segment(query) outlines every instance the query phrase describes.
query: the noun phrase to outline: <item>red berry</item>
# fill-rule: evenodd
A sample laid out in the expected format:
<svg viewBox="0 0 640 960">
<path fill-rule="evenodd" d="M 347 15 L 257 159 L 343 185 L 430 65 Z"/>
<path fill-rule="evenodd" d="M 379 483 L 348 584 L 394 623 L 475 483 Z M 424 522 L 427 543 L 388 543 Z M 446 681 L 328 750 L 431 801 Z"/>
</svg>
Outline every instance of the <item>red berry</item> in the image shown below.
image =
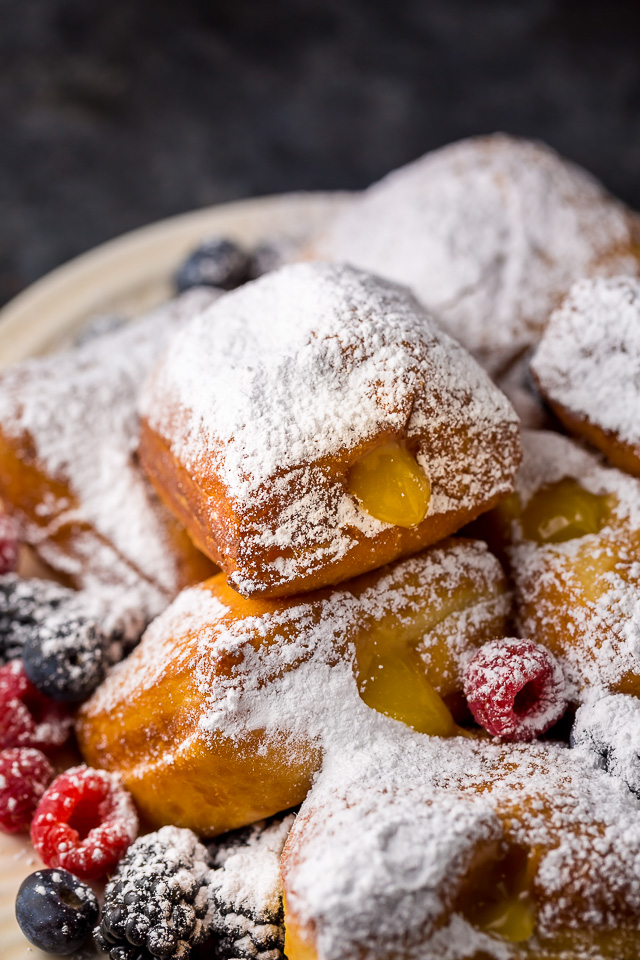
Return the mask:
<svg viewBox="0 0 640 960">
<path fill-rule="evenodd" d="M 41 799 L 31 825 L 31 838 L 36 851 L 47 866 L 64 868 L 85 881 L 105 876 L 115 867 L 137 835 L 138 820 L 131 796 L 123 787 L 118 777 L 105 771 L 81 766 L 68 770 L 56 778 Z"/>
<path fill-rule="evenodd" d="M 45 756 L 38 750 L 27 748 L 15 748 L 0 751 L 0 829 L 8 833 L 28 831 L 31 820 L 39 801 L 55 774 L 53 768 Z"/>
<path fill-rule="evenodd" d="M 559 720 L 567 706 L 564 677 L 561 667 L 553 655 L 544 647 L 530 640 L 511 638 L 504 638 L 484 644 L 467 666 L 464 687 L 469 707 L 476 721 L 491 734 L 507 740 L 520 741 L 530 740 L 543 733 Z"/>
<path fill-rule="evenodd" d="M 37 748 L 46 752 L 62 746 L 68 738 L 72 728 L 73 720 L 68 706 L 55 702 L 39 692 L 28 679 L 21 660 L 14 660 L 0 668 L 0 750 L 20 746 Z"/>
<path fill-rule="evenodd" d="M 0 514 L 0 574 L 4 574 L 12 572 L 16 570 L 18 564 L 19 544 L 19 529 L 16 520 L 12 517 L 6 514 Z"/>
</svg>

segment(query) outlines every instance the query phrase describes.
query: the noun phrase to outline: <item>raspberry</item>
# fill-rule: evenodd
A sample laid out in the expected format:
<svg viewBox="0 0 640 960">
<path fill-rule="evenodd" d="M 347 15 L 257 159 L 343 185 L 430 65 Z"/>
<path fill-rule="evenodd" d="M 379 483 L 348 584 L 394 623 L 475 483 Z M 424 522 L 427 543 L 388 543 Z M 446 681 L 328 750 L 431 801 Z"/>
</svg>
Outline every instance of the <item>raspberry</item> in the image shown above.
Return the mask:
<svg viewBox="0 0 640 960">
<path fill-rule="evenodd" d="M 31 825 L 31 839 L 36 850 L 46 866 L 63 868 L 84 880 L 96 879 L 104 876 L 114 868 L 137 835 L 138 821 L 133 802 L 129 794 L 122 786 L 118 777 L 105 771 L 80 766 L 68 770 L 56 778 L 41 799 Z"/>
<path fill-rule="evenodd" d="M 12 572 L 16 570 L 18 562 L 19 544 L 18 536 L 19 532 L 18 525 L 15 519 L 6 514 L 0 514 L 0 574 L 4 574 Z"/>
<path fill-rule="evenodd" d="M 0 749 L 22 746 L 40 749 L 46 752 L 62 746 L 68 738 L 72 728 L 73 721 L 68 707 L 53 701 L 36 690 L 26 675 L 22 661 L 14 660 L 0 668 Z"/>
<path fill-rule="evenodd" d="M 0 829 L 8 833 L 15 833 L 28 831 L 33 814 L 41 797 L 54 776 L 54 770 L 45 756 L 38 750 L 27 748 L 14 748 L 0 751 Z"/>
<path fill-rule="evenodd" d="M 509 638 L 489 642 L 481 648 L 467 666 L 464 688 L 469 707 L 476 721 L 490 733 L 507 740 L 521 741 L 530 740 L 543 733 L 559 720 L 567 706 L 564 677 L 560 665 L 546 648 L 529 640 Z"/>
</svg>

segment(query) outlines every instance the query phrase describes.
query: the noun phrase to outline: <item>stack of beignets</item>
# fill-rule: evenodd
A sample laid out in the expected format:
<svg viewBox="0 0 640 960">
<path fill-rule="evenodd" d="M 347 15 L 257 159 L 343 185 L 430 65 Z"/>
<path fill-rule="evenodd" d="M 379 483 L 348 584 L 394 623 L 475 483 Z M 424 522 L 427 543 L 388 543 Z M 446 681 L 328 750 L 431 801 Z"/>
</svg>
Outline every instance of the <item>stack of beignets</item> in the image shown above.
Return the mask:
<svg viewBox="0 0 640 960">
<path fill-rule="evenodd" d="M 151 824 L 174 823 L 211 836 L 303 803 L 282 856 L 289 960 L 487 960 L 635 960 L 640 944 L 640 802 L 623 778 L 557 741 L 518 745 L 494 743 L 470 724 L 462 695 L 464 671 L 480 646 L 512 629 L 512 596 L 502 567 L 485 542 L 449 537 L 484 512 L 488 537 L 506 559 L 514 588 L 518 636 L 546 645 L 559 659 L 574 701 L 588 705 L 604 694 L 640 696 L 640 490 L 639 481 L 608 466 L 558 433 L 528 433 L 520 472 L 520 425 L 507 399 L 463 348 L 443 332 L 407 290 L 351 266 L 311 261 L 285 267 L 221 298 L 182 327 L 152 373 L 142 395 L 140 460 L 161 499 L 223 573 L 183 592 L 148 629 L 140 645 L 80 710 L 76 733 L 87 762 L 119 773 Z M 538 341 L 551 309 L 581 273 L 637 272 L 636 219 L 587 176 L 543 147 L 498 137 L 461 143 L 432 155 L 359 198 L 329 234 L 330 251 L 404 281 L 495 374 L 509 364 L 516 389 L 525 384 L 523 350 Z M 532 389 L 533 417 L 544 412 Z"/>
</svg>

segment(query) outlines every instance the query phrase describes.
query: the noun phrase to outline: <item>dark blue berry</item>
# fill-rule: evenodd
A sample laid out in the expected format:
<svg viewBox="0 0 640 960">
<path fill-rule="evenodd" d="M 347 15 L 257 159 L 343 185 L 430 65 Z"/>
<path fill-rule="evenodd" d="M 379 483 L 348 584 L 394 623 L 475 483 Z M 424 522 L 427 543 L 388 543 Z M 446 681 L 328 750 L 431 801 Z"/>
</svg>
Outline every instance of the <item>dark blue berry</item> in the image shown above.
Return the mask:
<svg viewBox="0 0 640 960">
<path fill-rule="evenodd" d="M 64 869 L 45 869 L 33 873 L 24 880 L 18 892 L 16 902 L 16 918 L 25 937 L 35 946 L 45 951 L 59 955 L 70 954 L 88 942 L 99 915 L 98 901 L 92 889 Z"/>
<path fill-rule="evenodd" d="M 226 290 L 230 290 L 239 286 L 249 278 L 251 264 L 249 255 L 233 242 L 224 238 L 214 237 L 205 241 L 185 259 L 178 269 L 175 280 L 178 293 L 197 286 L 210 286 Z"/>
<path fill-rule="evenodd" d="M 273 271 L 284 265 L 291 257 L 296 247 L 296 243 L 290 238 L 279 236 L 262 241 L 252 252 L 250 272 L 251 278 L 255 279 Z"/>
<path fill-rule="evenodd" d="M 73 703 L 86 699 L 104 678 L 107 662 L 107 641 L 95 621 L 79 612 L 74 613 L 68 610 L 56 615 L 51 615 L 38 631 L 31 634 L 24 643 L 23 656 L 25 671 L 33 684 L 40 692 L 54 700 Z"/>
</svg>

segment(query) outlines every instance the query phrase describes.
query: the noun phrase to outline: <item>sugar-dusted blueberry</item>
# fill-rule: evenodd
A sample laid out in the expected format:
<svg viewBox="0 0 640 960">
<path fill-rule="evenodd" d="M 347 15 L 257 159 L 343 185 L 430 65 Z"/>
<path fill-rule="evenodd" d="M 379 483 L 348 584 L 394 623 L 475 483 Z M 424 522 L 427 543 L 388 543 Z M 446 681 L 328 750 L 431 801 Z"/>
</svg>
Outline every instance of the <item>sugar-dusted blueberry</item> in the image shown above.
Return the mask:
<svg viewBox="0 0 640 960">
<path fill-rule="evenodd" d="M 211 237 L 203 242 L 185 259 L 178 269 L 175 280 L 177 289 L 180 293 L 197 286 L 211 286 L 225 290 L 231 290 L 246 282 L 250 275 L 251 264 L 250 255 L 232 241 L 222 237 Z"/>
<path fill-rule="evenodd" d="M 35 946 L 47 952 L 59 955 L 68 955 L 88 943 L 99 916 L 99 907 L 97 897 L 91 888 L 67 871 L 60 869 L 45 869 L 33 873 L 24 880 L 18 892 L 16 902 L 16 918 L 25 937 Z"/>
<path fill-rule="evenodd" d="M 41 626 L 54 614 L 78 603 L 78 593 L 55 582 L 36 578 L 23 578 L 11 573 L 0 575 L 0 663 L 20 658 L 27 638 L 38 632 Z"/>
<path fill-rule="evenodd" d="M 33 685 L 45 695 L 57 701 L 73 703 L 86 699 L 103 679 L 107 664 L 107 640 L 96 622 L 80 613 L 62 611 L 50 616 L 37 633 L 33 632 L 24 643 L 23 656 L 25 670 Z"/>
</svg>

